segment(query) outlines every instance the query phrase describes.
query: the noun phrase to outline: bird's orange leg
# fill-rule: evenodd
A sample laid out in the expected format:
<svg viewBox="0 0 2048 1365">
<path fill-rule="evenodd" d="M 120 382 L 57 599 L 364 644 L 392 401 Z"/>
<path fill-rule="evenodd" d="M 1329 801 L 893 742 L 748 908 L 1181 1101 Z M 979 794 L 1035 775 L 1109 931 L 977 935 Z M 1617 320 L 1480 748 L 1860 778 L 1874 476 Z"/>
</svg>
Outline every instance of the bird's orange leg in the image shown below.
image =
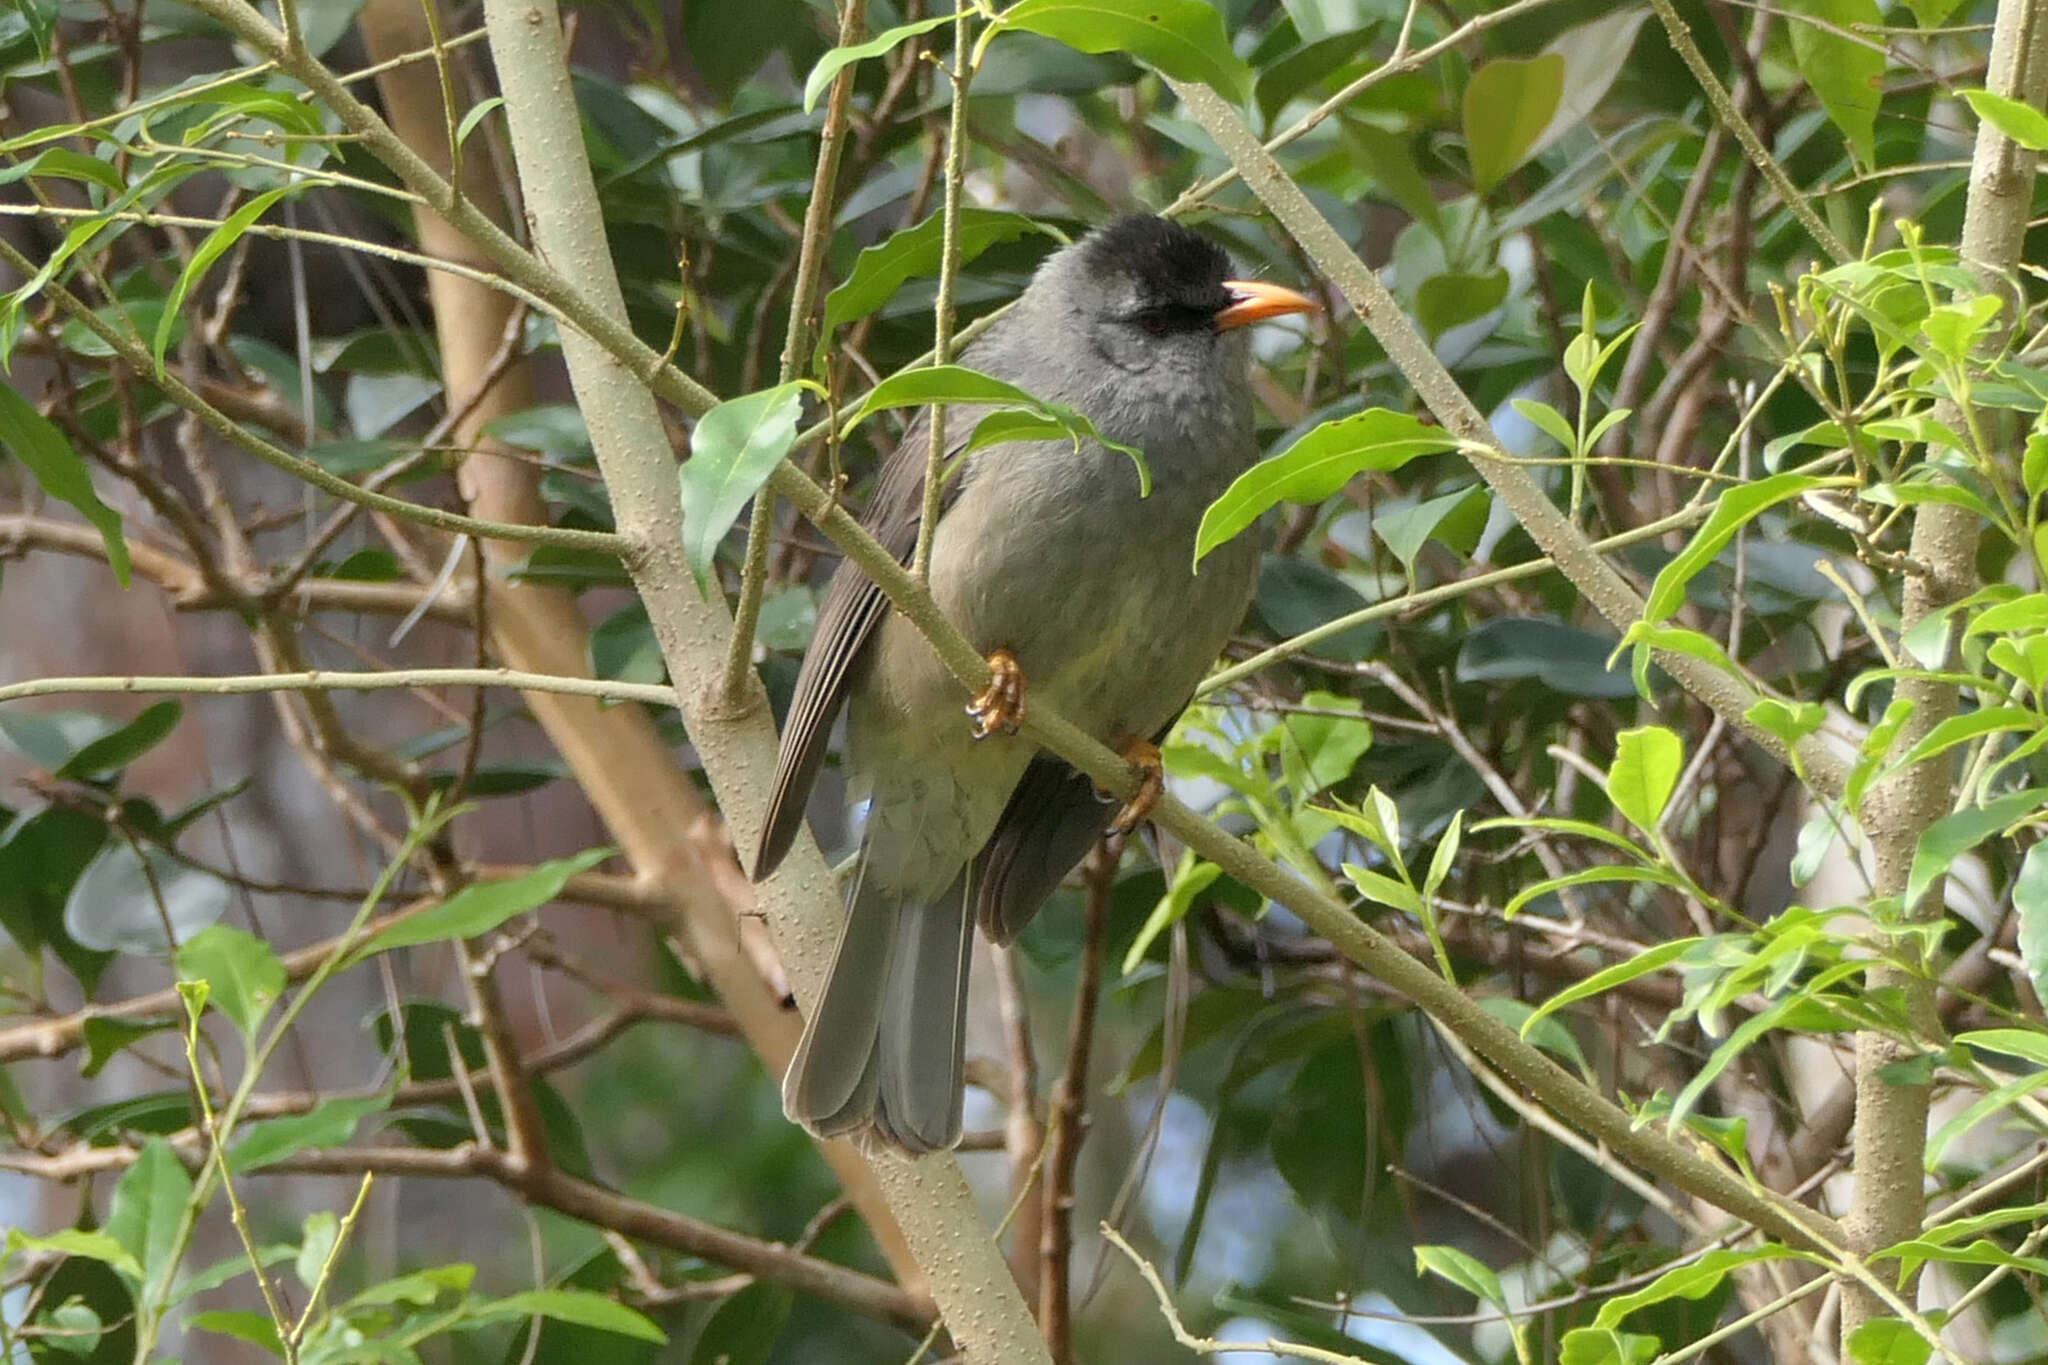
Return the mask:
<svg viewBox="0 0 2048 1365">
<path fill-rule="evenodd" d="M 986 661 L 992 675 L 990 683 L 964 708 L 974 721 L 973 731 L 975 739 L 984 739 L 995 733 L 1010 735 L 1017 733 L 1025 712 L 1026 681 L 1017 660 L 1008 649 L 1000 648 L 988 655 Z"/>
<path fill-rule="evenodd" d="M 1156 745 L 1147 740 L 1132 739 L 1123 746 L 1121 754 L 1138 775 L 1136 788 L 1109 826 L 1107 832 L 1111 836 L 1127 834 L 1147 819 L 1163 792 L 1164 772 L 1161 753 Z"/>
</svg>

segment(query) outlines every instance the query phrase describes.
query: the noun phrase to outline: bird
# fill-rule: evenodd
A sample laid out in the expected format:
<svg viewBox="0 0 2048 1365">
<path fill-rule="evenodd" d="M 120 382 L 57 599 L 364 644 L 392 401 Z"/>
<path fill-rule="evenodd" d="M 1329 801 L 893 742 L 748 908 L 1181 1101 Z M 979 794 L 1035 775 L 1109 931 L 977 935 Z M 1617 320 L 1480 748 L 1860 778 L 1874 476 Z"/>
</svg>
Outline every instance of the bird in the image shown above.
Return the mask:
<svg viewBox="0 0 2048 1365">
<path fill-rule="evenodd" d="M 949 406 L 949 469 L 929 558 L 929 589 L 944 614 L 988 657 L 993 681 L 960 715 L 962 690 L 923 637 L 850 559 L 830 579 L 788 711 L 752 877 L 771 876 L 794 842 L 838 712 L 847 710 L 845 761 L 851 788 L 869 804 L 833 964 L 783 1082 L 784 1110 L 813 1133 L 914 1156 L 954 1146 L 962 1127 L 965 1006 L 974 925 L 999 945 L 1011 942 L 1105 831 L 1135 827 L 1160 788 L 1159 741 L 1184 709 L 1250 603 L 1260 547 L 1242 536 L 1195 562 L 1194 541 L 1204 510 L 1256 461 L 1246 324 L 1318 308 L 1308 297 L 1270 282 L 1233 279 L 1225 251 L 1189 227 L 1141 213 L 1116 219 L 1048 255 L 1014 304 L 962 353 L 959 362 L 1086 416 L 1103 439 L 1142 451 L 1153 485 L 1146 496 L 1129 455 L 1097 440 L 1013 440 L 962 453 L 982 408 Z M 1038 698 L 1124 754 L 1142 774 L 1139 796 L 1120 810 L 1086 776 L 1016 733 L 1027 698 Z M 921 411 L 886 462 L 861 521 L 890 553 L 910 563 L 918 536 L 931 427 Z"/>
</svg>

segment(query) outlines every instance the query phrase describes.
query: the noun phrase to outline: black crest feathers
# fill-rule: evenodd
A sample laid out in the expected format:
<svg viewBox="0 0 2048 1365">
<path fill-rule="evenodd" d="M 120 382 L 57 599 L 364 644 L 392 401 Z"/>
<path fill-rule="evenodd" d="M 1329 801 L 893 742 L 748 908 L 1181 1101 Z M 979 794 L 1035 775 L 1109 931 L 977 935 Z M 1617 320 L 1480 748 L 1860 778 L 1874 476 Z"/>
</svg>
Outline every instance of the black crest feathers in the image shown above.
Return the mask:
<svg viewBox="0 0 2048 1365">
<path fill-rule="evenodd" d="M 1086 237 L 1083 248 L 1089 269 L 1101 274 L 1119 274 L 1136 281 L 1146 293 L 1161 299 L 1206 300 L 1222 296 L 1222 285 L 1229 272 L 1229 259 L 1220 247 L 1187 228 L 1153 215 L 1130 215 L 1118 219 Z"/>
</svg>

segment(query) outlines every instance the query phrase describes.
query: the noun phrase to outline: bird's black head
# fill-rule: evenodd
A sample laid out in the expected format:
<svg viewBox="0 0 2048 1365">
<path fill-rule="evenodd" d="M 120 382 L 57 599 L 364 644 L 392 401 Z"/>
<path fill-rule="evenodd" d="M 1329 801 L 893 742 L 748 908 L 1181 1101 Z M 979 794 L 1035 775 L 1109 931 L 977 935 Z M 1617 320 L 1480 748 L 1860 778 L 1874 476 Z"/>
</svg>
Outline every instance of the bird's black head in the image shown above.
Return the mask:
<svg viewBox="0 0 2048 1365">
<path fill-rule="evenodd" d="M 1128 215 L 1085 237 L 1079 247 L 1087 273 L 1102 284 L 1101 300 L 1109 317 L 1154 338 L 1183 333 L 1214 333 L 1218 315 L 1233 302 L 1225 283 L 1230 273 L 1229 259 L 1218 246 L 1185 227 L 1153 215 Z"/>
</svg>

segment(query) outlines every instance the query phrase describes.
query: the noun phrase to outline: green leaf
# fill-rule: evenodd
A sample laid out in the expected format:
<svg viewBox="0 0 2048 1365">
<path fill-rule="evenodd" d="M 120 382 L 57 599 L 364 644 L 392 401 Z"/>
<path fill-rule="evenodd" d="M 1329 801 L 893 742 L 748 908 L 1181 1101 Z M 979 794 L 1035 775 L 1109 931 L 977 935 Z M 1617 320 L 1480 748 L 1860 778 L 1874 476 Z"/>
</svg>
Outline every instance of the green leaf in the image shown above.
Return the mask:
<svg viewBox="0 0 2048 1365">
<path fill-rule="evenodd" d="M 1617 737 L 1617 754 L 1608 775 L 1608 793 L 1618 812 L 1653 839 L 1684 767 L 1683 745 L 1676 734 L 1662 727 L 1651 726 L 1623 731 Z"/>
<path fill-rule="evenodd" d="M 118 169 L 109 162 L 66 148 L 51 146 L 27 161 L 0 168 L 0 186 L 29 177 L 64 179 L 97 184 L 118 195 L 126 186 Z"/>
<path fill-rule="evenodd" d="M 284 1355 L 283 1344 L 274 1322 L 265 1314 L 244 1310 L 227 1310 L 213 1309 L 194 1313 L 187 1321 L 188 1328 L 230 1336 L 247 1342 L 280 1357 Z"/>
<path fill-rule="evenodd" d="M 766 1365 L 794 1305 L 794 1293 L 786 1286 L 763 1282 L 752 1285 L 724 1300 L 706 1323 L 691 1351 L 690 1365 Z"/>
<path fill-rule="evenodd" d="M 781 462 L 795 441 L 804 384 L 795 381 L 721 403 L 701 417 L 690 435 L 691 456 L 680 469 L 678 478 L 683 518 L 682 537 L 688 561 L 701 593 L 709 597 L 713 587 L 711 571 L 719 544 L 742 511 Z"/>
<path fill-rule="evenodd" d="M 1622 7 L 1605 16 L 1566 30 L 1544 47 L 1545 54 L 1557 54 L 1565 63 L 1561 94 L 1557 109 L 1523 156 L 1525 160 L 1542 152 L 1581 123 L 1592 113 L 1620 73 L 1628 68 L 1627 58 L 1642 25 L 1652 12 L 1646 8 Z"/>
<path fill-rule="evenodd" d="M 1510 401 L 1516 411 L 1554 440 L 1568 453 L 1576 452 L 1578 444 L 1577 433 L 1567 419 L 1554 407 L 1547 403 L 1523 398 L 1515 398 Z"/>
<path fill-rule="evenodd" d="M 1821 102 L 1831 121 L 1841 130 L 1859 167 L 1875 164 L 1875 123 L 1883 93 L 1882 84 L 1887 64 L 1882 35 L 1871 36 L 1884 22 L 1877 0 L 1790 0 L 1785 4 L 1795 65 Z M 1860 40 L 1845 35 L 1860 29 Z"/>
<path fill-rule="evenodd" d="M 1990 605 L 1972 615 L 1964 632 L 1965 639 L 1987 633 L 2006 633 L 2048 629 L 2048 593 L 2032 592 L 2008 600 Z"/>
<path fill-rule="evenodd" d="M 1790 1258 L 1807 1259 L 1781 1245 L 1769 1244 L 1759 1247 L 1740 1250 L 1717 1248 L 1667 1271 L 1646 1287 L 1610 1299 L 1601 1305 L 1595 1324 L 1598 1329 L 1613 1329 L 1637 1310 L 1676 1298 L 1699 1300 L 1715 1290 L 1732 1271 L 1755 1263 Z"/>
<path fill-rule="evenodd" d="M 1317 36 L 1302 32 L 1303 44 L 1275 60 L 1261 63 L 1256 71 L 1254 99 L 1261 119 L 1269 126 L 1290 101 L 1307 94 L 1331 89 L 1363 71 L 1379 35 L 1379 24 L 1367 21 Z"/>
<path fill-rule="evenodd" d="M 85 948 L 162 957 L 174 946 L 165 941 L 166 921 L 179 944 L 223 917 L 232 897 L 232 890 L 220 876 L 178 860 L 169 851 L 150 844 L 138 848 L 125 839 L 110 840 L 72 884 L 64 906 L 64 927 L 73 940 Z"/>
<path fill-rule="evenodd" d="M 125 1277 L 139 1282 L 143 1273 L 139 1262 L 117 1239 L 105 1232 L 74 1229 L 62 1229 L 46 1235 L 34 1235 L 18 1228 L 9 1228 L 5 1235 L 4 1248 L 0 1248 L 0 1265 L 22 1250 L 69 1256 L 79 1256 L 103 1262 Z"/>
<path fill-rule="evenodd" d="M 179 976 L 184 979 L 204 981 L 209 985 L 211 1003 L 229 1017 L 245 1039 L 253 1039 L 258 1026 L 283 993 L 287 980 L 285 968 L 264 940 L 233 926 L 214 924 L 180 945 L 174 957 Z"/>
<path fill-rule="evenodd" d="M 1477 485 L 1373 517 L 1372 530 L 1412 576 L 1415 570 L 1415 561 L 1425 543 L 1434 538 L 1464 556 L 1470 553 L 1484 529 L 1491 506 L 1491 496 L 1483 485 Z"/>
<path fill-rule="evenodd" d="M 943 214 L 935 213 L 924 220 L 861 252 L 846 280 L 827 295 L 820 344 L 830 337 L 837 327 L 871 313 L 892 298 L 907 280 L 938 275 L 943 235 Z M 991 246 L 1036 232 L 1054 236 L 1051 229 L 1024 214 L 971 207 L 961 208 L 956 232 L 961 265 L 971 262 Z M 938 18 L 950 22 L 950 14 Z"/>
<path fill-rule="evenodd" d="M 1195 563 L 1254 523 L 1264 512 L 1283 500 L 1312 505 L 1331 497 L 1359 472 L 1395 470 L 1416 457 L 1455 449 L 1457 441 L 1442 430 L 1403 413 L 1377 407 L 1316 426 L 1284 451 L 1246 470 L 1204 513 L 1196 541 Z"/>
<path fill-rule="evenodd" d="M 340 1220 L 335 1212 L 322 1209 L 308 1215 L 304 1220 L 302 1240 L 295 1257 L 294 1270 L 301 1283 L 309 1289 L 319 1283 L 321 1271 L 333 1254 L 340 1238 Z"/>
<path fill-rule="evenodd" d="M 152 341 L 152 354 L 159 374 L 163 370 L 165 353 L 175 324 L 182 315 L 184 303 L 191 289 L 201 281 L 217 260 L 234 246 L 254 223 L 290 190 L 287 186 L 267 191 L 257 196 L 220 223 L 202 241 L 181 273 L 169 295 Z"/>
<path fill-rule="evenodd" d="M 167 1141 L 161 1137 L 151 1137 L 115 1186 L 104 1230 L 131 1255 L 143 1270 L 139 1287 L 145 1304 L 160 1303 L 175 1265 L 179 1227 L 193 1188 L 191 1179 Z"/>
<path fill-rule="evenodd" d="M 1501 307 L 1508 297 L 1510 280 L 1507 271 L 1497 267 L 1481 273 L 1446 272 L 1430 276 L 1417 288 L 1415 315 L 1429 339 L 1434 343 L 1451 329 L 1486 316 Z"/>
<path fill-rule="evenodd" d="M 1898 1319 L 1880 1318 L 1860 1323 L 1851 1332 L 1846 1342 L 1848 1358 L 1855 1365 L 1925 1365 L 1931 1356 L 1932 1346 L 1907 1323 Z"/>
<path fill-rule="evenodd" d="M 1967 89 L 1958 92 L 1983 122 L 1990 124 L 2002 134 L 2026 149 L 2038 152 L 2048 151 L 2048 116 L 2024 102 L 2008 98 L 1983 89 Z"/>
<path fill-rule="evenodd" d="M 1922 832 L 1917 844 L 1904 899 L 1906 907 L 1916 906 L 1938 879 L 1947 873 L 1954 859 L 2009 826 L 2037 812 L 2048 797 L 2048 786 L 2010 793 L 1987 802 L 1984 806 L 1956 812 L 1939 820 Z"/>
<path fill-rule="evenodd" d="M 2023 485 L 2029 498 L 2038 498 L 2048 491 L 2048 433 L 2037 432 L 2027 438 L 2023 456 Z M 2048 123 L 2048 117 L 2044 117 L 2044 123 Z"/>
<path fill-rule="evenodd" d="M 1957 1036 L 1955 1043 L 1980 1051 L 1997 1052 L 2024 1059 L 2038 1067 L 2048 1068 L 2048 1034 L 2013 1028 L 1997 1028 L 1970 1031 Z"/>
<path fill-rule="evenodd" d="M 82 1023 L 81 1033 L 87 1049 L 87 1059 L 81 1068 L 81 1076 L 88 1079 L 97 1076 L 112 1057 L 132 1043 L 170 1028 L 179 1027 L 179 1020 L 168 1016 L 130 1018 L 114 1015 L 89 1014 Z"/>
<path fill-rule="evenodd" d="M 1350 862 L 1342 863 L 1342 872 L 1365 899 L 1402 913 L 1423 916 L 1427 908 L 1418 892 L 1397 879 Z"/>
<path fill-rule="evenodd" d="M 1130 457 L 1136 469 L 1141 497 L 1150 495 L 1151 480 L 1141 451 L 1102 436 L 1090 419 L 1067 406 L 1041 399 L 1010 383 L 962 366 L 927 366 L 900 372 L 877 384 L 853 410 L 842 427 L 842 439 L 875 412 L 892 408 L 923 406 L 935 403 L 989 405 L 1022 410 L 1055 425 L 1078 448 L 1080 441 L 1090 441 Z"/>
<path fill-rule="evenodd" d="M 1683 605 L 1686 585 L 1722 552 L 1742 527 L 1773 505 L 1798 496 L 1822 484 L 1822 480 L 1788 472 L 1730 488 L 1717 499 L 1713 512 L 1688 545 L 1658 573 L 1650 591 L 1641 624 L 1656 626 L 1668 620 Z"/>
<path fill-rule="evenodd" d="M 362 1119 L 388 1109 L 392 1095 L 387 1091 L 373 1096 L 327 1098 L 305 1113 L 268 1120 L 248 1127 L 245 1135 L 228 1151 L 230 1168 L 238 1174 L 256 1170 L 304 1150 L 319 1150 L 343 1145 L 351 1139 Z"/>
<path fill-rule="evenodd" d="M 1428 1245 L 1414 1247 L 1417 1274 L 1434 1274 L 1468 1291 L 1484 1302 L 1506 1312 L 1509 1308 L 1497 1276 L 1490 1268 L 1467 1253 L 1450 1246 Z"/>
<path fill-rule="evenodd" d="M 351 954 L 351 962 L 401 947 L 475 937 L 489 932 L 513 917 L 537 908 L 555 898 L 573 875 L 585 871 L 611 856 L 612 849 L 598 848 L 585 851 L 573 857 L 544 863 L 514 879 L 473 884 L 430 910 L 391 925 Z"/>
<path fill-rule="evenodd" d="M 2040 717 L 2024 708 L 2009 706 L 1992 706 L 1946 718 L 1926 735 L 1897 763 L 1897 767 L 1909 767 L 1945 752 L 1951 748 L 1989 734 L 2019 730 L 2036 731 L 2041 723 Z"/>
<path fill-rule="evenodd" d="M 1335 573 L 1310 559 L 1268 554 L 1262 561 L 1256 597 L 1258 613 L 1278 638 L 1293 641 L 1312 631 L 1319 631 L 1368 607 L 1365 598 Z M 1318 636 L 1310 651 L 1317 657 L 1351 664 L 1371 657 L 1382 635 L 1380 626 L 1370 622 Z"/>
<path fill-rule="evenodd" d="M 2048 999 L 2048 844 L 2036 843 L 2028 849 L 2014 883 L 2012 897 L 2018 920 L 2017 933 L 2020 958 L 2038 998 Z"/>
<path fill-rule="evenodd" d="M 1049 412 L 1053 406 L 1013 384 L 960 365 L 919 367 L 894 374 L 872 388 L 845 419 L 840 432 L 843 440 L 872 413 L 893 408 L 926 406 L 935 403 L 1002 404 L 1038 413 Z"/>
<path fill-rule="evenodd" d="M 491 96 L 475 104 L 465 113 L 456 130 L 455 145 L 459 147 L 465 144 L 470 135 L 479 124 L 505 102 L 502 96 Z"/>
<path fill-rule="evenodd" d="M 809 73 L 804 86 L 803 107 L 806 113 L 811 112 L 841 69 L 849 65 L 886 54 L 908 39 L 955 22 L 955 13 L 948 12 L 891 28 L 861 43 L 835 47 L 824 54 Z"/>
<path fill-rule="evenodd" d="M 1556 692 L 1571 696 L 1611 700 L 1632 696 L 1636 691 L 1626 670 L 1608 667 L 1616 641 L 1549 618 L 1499 617 L 1482 623 L 1464 635 L 1457 655 L 1456 676 L 1460 682 L 1510 682 L 1531 679 Z"/>
<path fill-rule="evenodd" d="M 1475 185 L 1483 196 L 1515 169 L 1531 152 L 1559 110 L 1564 92 L 1566 60 L 1554 51 L 1529 58 L 1500 58 L 1478 67 L 1467 84 L 1462 103 L 1462 124 Z"/>
<path fill-rule="evenodd" d="M 1227 98 L 1241 103 L 1249 93 L 1250 72 L 1233 51 L 1218 8 L 1201 0 L 1023 0 L 999 14 L 1000 25 L 1036 33 L 1086 53 L 1125 53 L 1177 80 L 1208 85 Z"/>
<path fill-rule="evenodd" d="M 1818 731 L 1826 723 L 1827 711 L 1822 704 L 1815 702 L 1790 703 L 1767 697 L 1755 702 L 1745 713 L 1745 719 L 1758 728 L 1780 740 L 1790 752 L 1803 740 Z"/>
<path fill-rule="evenodd" d="M 525 1291 L 481 1304 L 473 1312 L 478 1321 L 539 1316 L 652 1342 L 665 1343 L 669 1338 L 658 1326 L 640 1312 L 603 1295 L 586 1290 L 557 1288 Z"/>
<path fill-rule="evenodd" d="M 1567 1332 L 1563 1339 L 1558 1359 L 1560 1365 L 1644 1365 L 1658 1355 L 1662 1341 L 1656 1337 L 1598 1328 L 1577 1328 Z"/>
<path fill-rule="evenodd" d="M 1521 1026 L 1521 1033 L 1526 1039 L 1538 1021 L 1580 1000 L 1591 998 L 1640 977 L 1660 970 L 1678 959 L 1703 941 L 1697 938 L 1682 938 L 1658 943 L 1645 951 L 1593 974 L 1546 999 Z"/>
<path fill-rule="evenodd" d="M 85 745 L 72 754 L 53 775 L 61 779 L 84 780 L 102 777 L 123 768 L 167 737 L 182 716 L 182 706 L 177 700 L 165 700 L 150 705 L 125 725 Z"/>
<path fill-rule="evenodd" d="M 40 414 L 11 384 L 0 384 L 0 447 L 22 462 L 45 493 L 73 507 L 100 532 L 109 564 L 122 588 L 129 585 L 131 565 L 119 514 L 102 502 L 93 488 L 86 466 L 54 423 Z"/>
<path fill-rule="evenodd" d="M 1191 849 L 1183 849 L 1166 893 L 1155 904 L 1122 961 L 1121 972 L 1127 976 L 1136 969 L 1157 937 L 1185 915 L 1198 895 L 1218 879 L 1222 871 L 1219 865 L 1200 860 Z"/>
</svg>

